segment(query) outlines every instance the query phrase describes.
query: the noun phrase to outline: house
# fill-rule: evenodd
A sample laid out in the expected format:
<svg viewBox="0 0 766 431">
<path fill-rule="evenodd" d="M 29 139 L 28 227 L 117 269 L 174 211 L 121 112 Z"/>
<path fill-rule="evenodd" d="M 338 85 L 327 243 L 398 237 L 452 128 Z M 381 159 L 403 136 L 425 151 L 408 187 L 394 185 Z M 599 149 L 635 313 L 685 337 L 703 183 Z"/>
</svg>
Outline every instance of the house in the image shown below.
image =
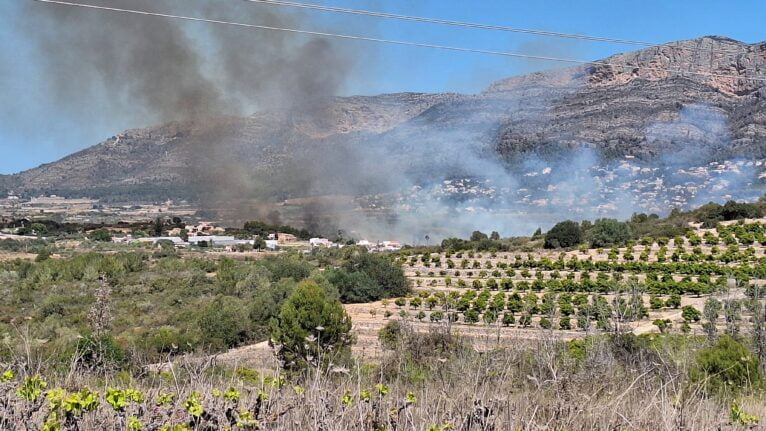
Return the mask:
<svg viewBox="0 0 766 431">
<path fill-rule="evenodd" d="M 287 233 L 278 233 L 277 232 L 275 240 L 276 238 L 280 244 L 284 244 L 289 243 L 296 242 L 298 239 L 295 235 Z"/>
<path fill-rule="evenodd" d="M 201 222 L 196 225 L 188 225 L 185 227 L 187 231 L 190 236 L 215 235 L 224 233 L 225 229 L 214 225 L 213 223 L 207 222 Z"/>
<path fill-rule="evenodd" d="M 271 250 L 275 250 L 277 249 L 279 245 L 279 241 L 274 239 L 267 239 L 266 241 L 265 239 L 266 248 Z"/>
<path fill-rule="evenodd" d="M 199 235 L 195 236 L 189 236 L 188 240 L 189 244 L 199 246 L 205 244 L 202 246 L 213 247 L 217 246 L 220 244 L 231 244 L 232 241 L 236 241 L 236 238 L 232 236 L 210 235 Z"/>
<path fill-rule="evenodd" d="M 309 243 L 311 248 L 322 247 L 333 247 L 337 245 L 328 239 L 324 238 L 310 238 Z"/>
<path fill-rule="evenodd" d="M 401 250 L 402 246 L 401 245 L 398 241 L 384 241 L 382 243 L 381 242 L 382 250 L 389 251 L 396 251 Z"/>
<path fill-rule="evenodd" d="M 186 248 L 189 244 L 178 237 L 147 237 L 139 238 L 135 239 L 129 236 L 122 242 L 135 243 L 133 242 L 142 243 L 149 243 L 156 244 L 161 241 L 168 241 L 172 243 L 177 248 Z M 117 242 L 114 237 L 112 242 Z"/>
</svg>

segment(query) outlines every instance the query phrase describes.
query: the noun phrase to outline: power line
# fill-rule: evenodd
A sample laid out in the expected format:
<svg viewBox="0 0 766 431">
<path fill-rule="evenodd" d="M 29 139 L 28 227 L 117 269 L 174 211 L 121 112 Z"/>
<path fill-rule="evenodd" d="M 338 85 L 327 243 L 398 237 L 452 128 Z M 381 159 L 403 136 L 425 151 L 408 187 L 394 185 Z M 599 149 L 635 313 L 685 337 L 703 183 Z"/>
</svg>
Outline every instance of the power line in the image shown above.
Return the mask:
<svg viewBox="0 0 766 431">
<path fill-rule="evenodd" d="M 330 12 L 399 20 L 452 26 L 476 29 L 492 30 L 525 34 L 581 40 L 648 47 L 658 46 L 657 44 L 645 41 L 595 36 L 571 33 L 566 33 L 535 29 L 513 27 L 469 22 L 457 21 L 434 18 L 397 14 L 375 11 L 345 8 L 282 0 L 242 0 L 247 2 Z M 666 45 L 672 49 L 726 53 L 740 53 L 744 50 L 710 50 L 701 48 Z"/>
<path fill-rule="evenodd" d="M 235 22 L 162 13 L 78 3 L 60 0 L 31 0 L 42 3 L 78 7 L 99 10 L 183 20 L 187 21 L 208 23 L 285 32 L 291 33 L 334 38 L 392 44 L 404 46 L 428 48 L 451 51 L 483 54 L 515 58 L 519 58 L 575 64 L 604 66 L 673 73 L 702 76 L 737 79 L 752 81 L 766 81 L 766 77 L 751 77 L 696 71 L 686 71 L 678 69 L 626 65 L 601 61 L 591 61 L 499 51 L 415 42 L 343 34 L 286 28 Z"/>
</svg>

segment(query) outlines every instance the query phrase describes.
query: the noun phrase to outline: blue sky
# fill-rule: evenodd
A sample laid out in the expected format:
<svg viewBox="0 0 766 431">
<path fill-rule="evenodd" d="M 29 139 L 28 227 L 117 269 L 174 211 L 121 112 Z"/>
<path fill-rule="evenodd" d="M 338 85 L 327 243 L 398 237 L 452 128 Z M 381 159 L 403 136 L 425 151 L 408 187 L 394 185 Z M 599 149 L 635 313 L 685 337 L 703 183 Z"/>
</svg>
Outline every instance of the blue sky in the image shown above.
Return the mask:
<svg viewBox="0 0 766 431">
<path fill-rule="evenodd" d="M 425 0 L 412 1 L 360 0 L 310 0 L 315 3 L 430 17 L 645 41 L 659 43 L 708 35 L 722 35 L 750 43 L 766 40 L 762 19 L 766 14 L 766 3 L 762 0 L 729 2 L 715 1 L 605 1 L 532 1 L 490 0 L 477 1 Z M 62 106 L 46 91 L 39 68 L 38 55 L 28 41 L 28 29 L 18 26 L 21 3 L 30 0 L 4 0 L 0 5 L 0 92 L 3 102 L 0 106 L 0 174 L 12 173 L 52 161 L 101 141 L 126 128 L 146 126 L 150 124 L 132 124 L 130 119 L 111 117 L 109 113 L 93 109 L 97 104 L 86 96 Z M 343 42 L 351 44 L 356 56 L 356 64 L 342 88 L 342 95 L 408 91 L 477 93 L 497 79 L 541 69 L 561 67 L 560 64 L 360 42 Z M 582 59 L 596 59 L 635 48 L 626 46 L 429 25 L 332 14 L 323 12 L 305 12 L 305 19 L 301 25 L 308 29 L 332 29 L 338 32 L 412 41 Z M 208 0 L 217 7 L 225 8 L 227 2 L 240 0 Z M 93 3 L 108 4 L 108 0 L 93 0 Z"/>
</svg>

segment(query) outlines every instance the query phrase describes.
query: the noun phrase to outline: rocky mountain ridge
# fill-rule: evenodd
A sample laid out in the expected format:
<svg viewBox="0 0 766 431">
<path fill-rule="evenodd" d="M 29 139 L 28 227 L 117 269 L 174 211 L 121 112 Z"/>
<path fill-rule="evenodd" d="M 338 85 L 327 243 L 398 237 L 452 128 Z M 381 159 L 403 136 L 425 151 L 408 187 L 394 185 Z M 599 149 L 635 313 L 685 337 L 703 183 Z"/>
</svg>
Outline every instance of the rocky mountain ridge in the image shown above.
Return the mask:
<svg viewBox="0 0 766 431">
<path fill-rule="evenodd" d="M 713 36 L 652 47 L 609 57 L 596 63 L 514 77 L 493 83 L 483 92 L 476 95 L 407 93 L 336 98 L 303 111 L 258 113 L 249 117 L 227 117 L 198 122 L 183 122 L 127 131 L 60 160 L 15 175 L 0 177 L 0 188 L 23 193 L 52 193 L 136 200 L 175 197 L 194 199 L 247 197 L 276 200 L 333 193 L 359 196 L 439 183 L 458 177 L 489 176 L 516 184 L 530 163 L 554 163 L 571 151 L 585 148 L 594 153 L 593 165 L 630 157 L 651 164 L 699 165 L 715 160 L 766 158 L 766 82 L 744 78 L 766 78 L 766 43 L 748 44 Z"/>
</svg>

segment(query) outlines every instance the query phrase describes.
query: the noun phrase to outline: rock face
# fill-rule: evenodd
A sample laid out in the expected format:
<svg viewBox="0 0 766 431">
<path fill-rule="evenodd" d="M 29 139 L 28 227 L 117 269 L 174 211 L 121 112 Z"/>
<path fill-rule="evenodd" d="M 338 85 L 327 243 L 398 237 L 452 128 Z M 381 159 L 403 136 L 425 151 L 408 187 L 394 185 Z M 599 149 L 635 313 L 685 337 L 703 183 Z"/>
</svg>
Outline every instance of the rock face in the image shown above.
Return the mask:
<svg viewBox="0 0 766 431">
<path fill-rule="evenodd" d="M 617 55 L 593 64 L 532 74 L 498 81 L 477 95 L 401 93 L 367 97 L 336 98 L 309 112 L 264 112 L 245 118 L 220 118 L 198 123 L 174 123 L 151 128 L 125 131 L 97 145 L 55 162 L 11 176 L 0 177 L 0 187 L 29 193 L 50 192 L 126 200 L 150 200 L 179 197 L 203 199 L 212 192 L 218 197 L 285 198 L 337 193 L 359 196 L 440 182 L 462 175 L 471 176 L 500 169 L 521 172 L 530 159 L 561 158 L 568 150 L 587 148 L 605 165 L 628 156 L 649 166 L 674 160 L 690 166 L 718 160 L 766 158 L 766 82 L 741 78 L 766 78 L 766 43 L 750 45 L 719 37 L 704 37 Z"/>
</svg>

